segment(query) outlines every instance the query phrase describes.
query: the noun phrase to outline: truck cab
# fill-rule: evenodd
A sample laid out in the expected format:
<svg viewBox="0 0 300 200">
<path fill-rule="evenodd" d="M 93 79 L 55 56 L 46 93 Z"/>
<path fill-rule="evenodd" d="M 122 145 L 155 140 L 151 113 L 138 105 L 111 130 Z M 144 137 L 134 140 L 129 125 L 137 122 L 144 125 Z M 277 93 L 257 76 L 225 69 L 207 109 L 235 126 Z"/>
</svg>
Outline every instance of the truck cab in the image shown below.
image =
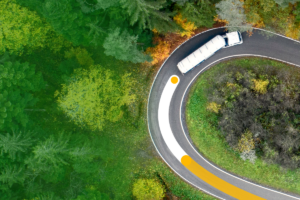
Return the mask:
<svg viewBox="0 0 300 200">
<path fill-rule="evenodd" d="M 242 36 L 240 32 L 238 31 L 233 32 L 227 33 L 224 35 L 221 36 L 224 38 L 226 45 L 222 48 L 225 48 L 233 46 L 240 44 L 244 43 L 243 42 Z"/>
</svg>

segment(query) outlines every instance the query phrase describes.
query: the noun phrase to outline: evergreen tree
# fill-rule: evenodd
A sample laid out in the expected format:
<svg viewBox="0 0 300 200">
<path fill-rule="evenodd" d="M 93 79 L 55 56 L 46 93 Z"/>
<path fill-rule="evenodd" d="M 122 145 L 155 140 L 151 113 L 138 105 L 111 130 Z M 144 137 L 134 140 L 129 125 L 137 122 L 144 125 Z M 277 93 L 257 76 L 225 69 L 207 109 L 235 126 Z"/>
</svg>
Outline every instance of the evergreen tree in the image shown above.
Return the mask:
<svg viewBox="0 0 300 200">
<path fill-rule="evenodd" d="M 299 24 L 300 22 L 300 4 L 298 3 L 295 10 L 294 9 L 293 13 L 295 16 L 295 22 Z"/>
<path fill-rule="evenodd" d="M 73 8 L 71 0 L 46 0 L 42 5 L 42 14 L 50 23 L 56 32 L 63 35 L 66 39 L 70 41 L 75 45 L 83 44 L 88 45 L 91 40 L 88 34 L 89 30 L 87 26 L 92 22 L 91 18 L 88 16 L 83 16 L 83 13 Z"/>
<path fill-rule="evenodd" d="M 116 29 L 109 33 L 108 37 L 105 40 L 103 46 L 105 50 L 104 54 L 115 57 L 117 59 L 125 61 L 130 61 L 134 63 L 141 63 L 147 61 L 149 61 L 149 57 L 144 54 L 137 49 L 137 42 L 138 36 L 131 36 L 126 30 L 121 33 L 119 28 L 116 28 Z"/>
<path fill-rule="evenodd" d="M 13 62 L 6 62 L 0 65 L 0 129 L 9 128 L 6 130 L 11 130 L 11 128 L 21 125 L 25 127 L 28 121 L 28 118 L 24 110 L 27 106 L 32 106 L 36 103 L 37 99 L 33 97 L 32 92 L 36 92 L 43 88 L 45 84 L 42 78 L 41 73 L 35 73 L 35 67 L 27 63 Z"/>
<path fill-rule="evenodd" d="M 47 139 L 46 140 L 41 142 L 36 146 L 33 149 L 34 158 L 31 161 L 31 168 L 34 169 L 38 166 L 44 167 L 41 169 L 47 169 L 52 167 L 57 168 L 62 165 L 66 165 L 68 164 L 67 160 L 67 156 L 70 150 L 68 147 L 68 143 L 69 139 L 62 134 L 61 134 L 56 138 L 52 135 Z M 40 169 L 42 168 L 38 169 L 36 170 L 42 170 Z"/>
<path fill-rule="evenodd" d="M 0 175 L 0 182 L 1 182 L 8 185 L 8 187 L 10 187 L 15 183 L 23 184 L 22 183 L 24 182 L 25 178 L 24 173 L 23 174 L 24 169 L 22 167 L 18 167 L 15 165 L 7 165 L 1 170 Z"/>
<path fill-rule="evenodd" d="M 71 158 L 75 160 L 86 161 L 91 161 L 91 160 L 94 156 L 95 154 L 93 153 L 93 149 L 91 148 L 89 144 L 84 144 L 84 145 L 80 147 L 76 147 L 71 150 L 70 153 Z"/>
<path fill-rule="evenodd" d="M 137 23 L 139 27 L 144 29 L 148 28 L 151 30 L 155 29 L 159 32 L 161 33 L 166 32 L 173 32 L 177 27 L 174 22 L 171 21 L 170 16 L 166 11 L 163 12 L 159 11 L 163 6 L 163 4 L 167 1 L 165 0 L 152 1 L 142 0 L 121 0 L 122 7 L 125 9 L 130 17 L 130 25 L 133 25 Z"/>
<path fill-rule="evenodd" d="M 85 0 L 77 0 L 75 1 L 79 2 L 81 9 L 84 13 L 88 13 L 96 11 L 100 9 L 106 10 L 107 9 L 118 4 L 119 2 L 119 0 L 97 0 L 93 2 L 88 2 Z"/>
<path fill-rule="evenodd" d="M 193 22 L 197 27 L 205 26 L 203 27 L 212 27 L 212 26 L 214 23 L 214 17 L 216 14 L 215 7 L 207 0 L 199 0 L 195 2 L 186 2 L 179 11 L 182 15 L 185 20 L 186 18 L 189 22 Z"/>
<path fill-rule="evenodd" d="M 29 135 L 30 134 L 21 134 L 21 132 L 17 134 L 16 135 L 14 131 L 12 135 L 8 133 L 5 135 L 7 136 L 3 135 L 0 134 L 0 151 L 2 156 L 4 154 L 2 153 L 7 153 L 12 160 L 13 160 L 16 158 L 16 154 L 20 152 L 25 152 L 28 148 L 28 147 L 32 145 L 32 140 Z"/>
</svg>

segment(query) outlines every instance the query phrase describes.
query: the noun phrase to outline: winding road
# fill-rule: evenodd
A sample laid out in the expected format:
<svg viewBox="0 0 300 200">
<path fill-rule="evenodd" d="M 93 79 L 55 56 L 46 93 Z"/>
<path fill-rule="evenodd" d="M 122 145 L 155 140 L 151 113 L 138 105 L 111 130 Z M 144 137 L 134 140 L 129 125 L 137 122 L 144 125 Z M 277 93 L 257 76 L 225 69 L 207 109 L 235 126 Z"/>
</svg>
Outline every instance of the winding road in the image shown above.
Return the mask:
<svg viewBox="0 0 300 200">
<path fill-rule="evenodd" d="M 211 57 L 183 76 L 177 68 L 177 63 L 218 34 L 225 34 L 225 28 L 215 28 L 201 33 L 190 39 L 177 48 L 163 64 L 158 72 L 154 81 L 149 95 L 148 104 L 148 126 L 151 138 L 158 153 L 174 172 L 187 182 L 205 192 L 220 199 L 232 200 L 233 199 L 254 199 L 287 200 L 291 200 L 300 199 L 300 195 L 286 193 L 262 186 L 256 184 L 231 174 L 223 170 L 212 164 L 199 154 L 196 149 L 192 144 L 185 121 L 185 107 L 189 89 L 200 73 L 220 62 L 235 57 L 244 57 L 255 56 L 266 57 L 284 62 L 300 67 L 300 43 L 291 39 L 278 35 L 270 38 L 266 37 L 266 31 L 255 29 L 254 34 L 249 38 L 245 32 L 243 35 L 244 44 L 220 50 Z M 252 194 L 258 198 L 251 198 L 247 196 L 238 197 L 229 192 L 224 188 L 221 189 L 216 187 L 193 173 L 179 161 L 170 150 L 165 141 L 162 135 L 159 120 L 159 110 L 160 100 L 164 90 L 170 79 L 174 75 L 180 79 L 170 98 L 169 107 L 164 109 L 168 112 L 168 120 L 163 122 L 169 124 L 174 137 L 182 150 L 206 171 L 219 179 L 225 187 L 224 183 Z"/>
</svg>

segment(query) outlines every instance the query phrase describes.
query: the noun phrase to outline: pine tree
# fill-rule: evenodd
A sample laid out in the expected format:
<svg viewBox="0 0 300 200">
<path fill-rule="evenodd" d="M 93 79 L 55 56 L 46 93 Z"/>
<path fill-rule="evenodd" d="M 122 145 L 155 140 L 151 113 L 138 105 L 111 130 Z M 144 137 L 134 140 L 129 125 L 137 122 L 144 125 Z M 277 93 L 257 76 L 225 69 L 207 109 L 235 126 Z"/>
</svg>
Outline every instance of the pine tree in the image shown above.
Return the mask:
<svg viewBox="0 0 300 200">
<path fill-rule="evenodd" d="M 171 21 L 170 16 L 167 12 L 163 12 L 159 11 L 163 6 L 163 4 L 167 1 L 165 0 L 152 1 L 142 0 L 121 0 L 122 7 L 125 9 L 130 17 L 130 25 L 133 25 L 137 23 L 140 28 L 144 29 L 149 28 L 147 29 L 153 30 L 154 28 L 159 32 L 161 33 L 166 32 L 172 32 L 176 29 L 176 25 Z"/>
<path fill-rule="evenodd" d="M 66 165 L 70 163 L 67 162 L 67 156 L 70 150 L 68 146 L 68 141 L 69 141 L 68 137 L 67 137 L 62 134 L 61 134 L 56 138 L 52 135 L 47 139 L 44 141 L 40 142 L 37 146 L 33 147 L 33 150 L 34 158 L 32 159 L 30 164 L 32 169 L 34 169 L 39 166 L 43 167 L 50 168 L 52 167 L 57 168 L 62 165 Z M 36 169 L 39 170 L 44 168 L 39 168 L 41 169 Z"/>
<path fill-rule="evenodd" d="M 182 15 L 183 18 L 188 19 L 186 20 L 193 23 L 198 27 L 202 27 L 200 26 L 208 27 L 212 27 L 212 26 L 214 23 L 214 17 L 216 14 L 215 7 L 207 0 L 199 0 L 195 3 L 196 2 L 186 2 L 179 11 Z"/>
<path fill-rule="evenodd" d="M 85 0 L 75 0 L 80 4 L 81 10 L 85 13 L 90 13 L 98 10 L 101 9 L 105 10 L 109 8 L 118 4 L 119 0 L 96 0 L 94 3 L 88 2 Z"/>
<path fill-rule="evenodd" d="M 116 29 L 109 33 L 107 38 L 105 40 L 103 46 L 105 50 L 105 54 L 110 56 L 114 56 L 116 59 L 125 61 L 129 61 L 135 63 L 140 63 L 151 60 L 149 58 L 149 57 L 137 49 L 137 41 L 138 37 L 136 36 L 132 36 L 126 31 L 121 32 L 119 28 L 116 28 Z"/>
<path fill-rule="evenodd" d="M 84 16 L 80 10 L 73 8 L 72 0 L 46 0 L 42 5 L 41 13 L 47 20 L 52 26 L 56 32 L 63 35 L 66 39 L 70 41 L 75 45 L 83 44 L 88 45 L 93 38 L 89 34 L 89 28 L 87 28 L 92 21 L 90 16 Z"/>
<path fill-rule="evenodd" d="M 90 146 L 90 144 L 85 144 L 81 147 L 77 147 L 72 149 L 69 154 L 70 154 L 70 157 L 74 160 L 87 161 L 91 161 L 93 159 L 94 155 L 93 150 Z"/>
<path fill-rule="evenodd" d="M 0 182 L 1 182 L 8 185 L 10 188 L 14 183 L 18 183 L 22 184 L 24 182 L 25 178 L 22 167 L 18 167 L 14 165 L 6 165 L 2 171 L 1 169 L 0 176 Z"/>
<path fill-rule="evenodd" d="M 28 146 L 29 148 L 32 144 L 32 140 L 29 135 L 30 131 L 26 134 L 21 134 L 21 132 L 17 134 L 14 131 L 12 135 L 8 133 L 5 135 L 7 136 L 3 135 L 0 134 L 0 151 L 2 156 L 4 152 L 5 153 L 8 153 L 9 157 L 13 160 L 16 158 L 16 154 L 20 152 L 24 152 L 28 150 Z"/>
</svg>

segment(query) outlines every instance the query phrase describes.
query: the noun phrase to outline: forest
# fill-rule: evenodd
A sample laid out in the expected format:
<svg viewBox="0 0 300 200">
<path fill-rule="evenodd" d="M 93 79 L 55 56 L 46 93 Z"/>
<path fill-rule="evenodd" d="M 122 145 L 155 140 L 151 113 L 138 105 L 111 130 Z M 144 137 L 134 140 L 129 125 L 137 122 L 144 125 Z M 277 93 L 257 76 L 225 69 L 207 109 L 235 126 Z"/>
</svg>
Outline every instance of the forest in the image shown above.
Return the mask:
<svg viewBox="0 0 300 200">
<path fill-rule="evenodd" d="M 73 200 L 104 199 L 159 199 L 166 198 L 195 199 L 214 199 L 193 188 L 174 175 L 158 156 L 148 135 L 146 116 L 147 97 L 154 77 L 161 64 L 177 46 L 197 33 L 212 27 L 231 26 L 229 30 L 237 29 L 248 32 L 251 37 L 252 27 L 264 28 L 298 40 L 300 35 L 300 5 L 296 1 L 268 0 L 112 0 L 0 0 L 0 167 L 0 199 L 52 200 L 61 199 Z M 293 167 L 292 159 L 283 161 L 278 158 L 278 163 L 282 162 L 289 166 Z M 297 156 L 296 149 L 287 151 L 286 156 Z M 293 87 L 290 92 L 295 92 Z"/>
</svg>

